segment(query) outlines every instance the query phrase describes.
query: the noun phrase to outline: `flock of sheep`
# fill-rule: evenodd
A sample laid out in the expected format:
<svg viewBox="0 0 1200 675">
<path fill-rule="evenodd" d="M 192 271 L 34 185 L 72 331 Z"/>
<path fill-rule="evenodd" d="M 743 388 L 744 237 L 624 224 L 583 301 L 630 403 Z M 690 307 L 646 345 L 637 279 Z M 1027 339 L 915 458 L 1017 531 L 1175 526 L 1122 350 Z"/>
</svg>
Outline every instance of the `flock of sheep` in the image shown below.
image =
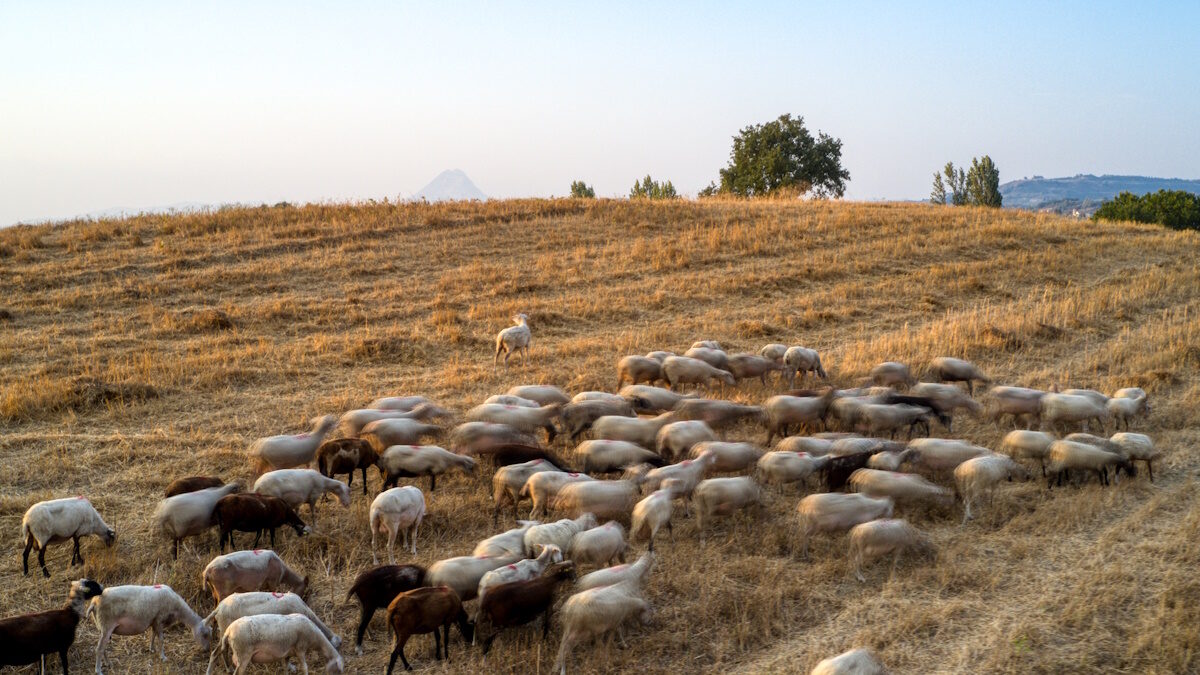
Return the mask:
<svg viewBox="0 0 1200 675">
<path fill-rule="evenodd" d="M 91 614 L 100 630 L 95 667 L 101 674 L 110 637 L 154 631 L 163 661 L 163 629 L 182 622 L 205 650 L 217 634 L 208 672 L 231 656 L 239 674 L 251 663 L 296 659 L 307 673 L 307 653 L 320 652 L 330 673 L 342 673 L 341 641 L 303 601 L 310 581 L 270 549 L 237 550 L 236 533 L 255 533 L 254 548 L 266 534 L 274 548 L 277 528 L 310 531 L 297 511 L 306 503 L 313 522 L 318 503 L 329 493 L 349 507 L 356 471 L 367 495 L 367 469 L 378 470 L 383 486 L 370 505 L 368 527 L 376 566 L 360 573 L 348 595 L 361 603 L 356 653 L 375 610 L 385 608 L 393 642 L 387 673 L 398 659 L 410 670 L 404 644 L 415 634 L 433 633 L 437 658 L 449 657 L 450 625 L 485 654 L 501 631 L 542 618 L 545 637 L 556 614 L 563 633 L 555 667 L 559 672 L 588 640 L 624 636 L 626 626 L 649 623 L 653 611 L 645 593 L 654 564 L 656 538 L 673 535 L 672 521 L 693 516 L 703 543 L 714 521 L 763 503 L 765 488 L 816 481 L 824 488 L 798 501 L 797 548 L 805 556 L 812 535 L 847 532 L 851 570 L 863 582 L 862 566 L 884 555 L 933 554 L 928 538 L 894 511 L 923 503 L 949 505 L 961 498 L 964 524 L 1003 482 L 1032 475 L 1023 462 L 1035 462 L 1050 486 L 1094 473 L 1103 485 L 1143 460 L 1151 477 L 1157 452 L 1150 438 L 1127 429 L 1150 410 L 1145 391 L 1125 388 L 1110 396 L 1091 390 L 1042 391 L 1008 386 L 991 387 L 983 405 L 974 399 L 974 383 L 991 383 L 972 363 L 950 357 L 933 360 L 923 383 L 896 361 L 877 365 L 858 389 L 794 389 L 797 377 L 827 378 L 815 350 L 772 343 L 756 354 L 729 354 L 708 340 L 680 355 L 660 351 L 619 360 L 616 393 L 589 391 L 570 396 L 553 385 L 518 386 L 471 409 L 450 431 L 435 422 L 455 414 L 422 396 L 384 397 L 361 409 L 315 419 L 310 433 L 258 439 L 248 456 L 260 475 L 249 492 L 213 476 L 189 476 L 172 482 L 154 513 L 154 525 L 177 558 L 181 541 L 217 529 L 220 552 L 203 570 L 203 583 L 217 607 L 203 618 L 167 585 L 107 587 L 85 578 L 72 583 L 66 608 L 0 620 L 0 665 L 32 663 L 58 652 L 64 671 L 78 621 Z M 420 525 L 442 473 L 473 473 L 480 462 L 492 466 L 493 521 L 529 502 L 529 519 L 482 541 L 469 554 L 441 560 L 427 567 L 395 564 L 395 543 L 415 555 Z M 117 536 L 84 496 L 35 503 L 21 521 L 26 575 L 32 550 L 46 577 L 45 549 L 56 542 L 73 542 L 72 564 L 83 562 L 79 539 L 94 534 L 110 545 Z M 949 433 L 959 411 L 1020 427 L 1005 435 L 998 452 L 960 440 L 928 437 L 936 424 Z M 789 390 L 754 406 L 679 391 L 693 384 L 708 393 L 755 378 L 765 387 L 774 373 Z M 884 668 L 870 651 L 858 649 L 821 662 L 813 673 L 882 673 Z M 497 337 L 496 357 L 527 353 L 532 338 L 524 315 Z M 729 430 L 752 431 L 757 424 L 765 431 L 765 443 L 722 440 Z M 557 436 L 576 446 L 569 461 L 550 449 Z M 1086 432 L 1109 423 L 1127 428 L 1107 438 Z M 632 543 L 645 540 L 648 548 L 635 562 L 625 564 Z M 385 535 L 389 564 L 379 566 L 377 536 Z M 400 480 L 429 478 L 429 496 L 415 485 L 396 486 Z M 423 442 L 444 435 L 449 449 Z M 560 591 L 570 586 L 569 597 L 556 604 Z"/>
</svg>

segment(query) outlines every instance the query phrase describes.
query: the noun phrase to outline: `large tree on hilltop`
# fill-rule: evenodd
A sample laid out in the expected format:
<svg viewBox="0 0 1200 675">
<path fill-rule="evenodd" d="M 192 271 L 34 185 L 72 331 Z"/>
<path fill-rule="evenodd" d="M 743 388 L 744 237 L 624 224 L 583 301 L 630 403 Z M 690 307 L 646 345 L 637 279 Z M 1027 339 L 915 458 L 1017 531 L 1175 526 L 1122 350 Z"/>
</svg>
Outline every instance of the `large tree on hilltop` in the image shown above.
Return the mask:
<svg viewBox="0 0 1200 675">
<path fill-rule="evenodd" d="M 820 131 L 815 138 L 805 126 L 803 118 L 784 114 L 774 121 L 746 127 L 734 138 L 728 166 L 720 170 L 720 187 L 714 186 L 708 192 L 717 192 L 749 197 L 793 193 L 799 196 L 810 192 L 817 197 L 842 197 L 850 176 L 841 164 L 842 141 Z"/>
</svg>

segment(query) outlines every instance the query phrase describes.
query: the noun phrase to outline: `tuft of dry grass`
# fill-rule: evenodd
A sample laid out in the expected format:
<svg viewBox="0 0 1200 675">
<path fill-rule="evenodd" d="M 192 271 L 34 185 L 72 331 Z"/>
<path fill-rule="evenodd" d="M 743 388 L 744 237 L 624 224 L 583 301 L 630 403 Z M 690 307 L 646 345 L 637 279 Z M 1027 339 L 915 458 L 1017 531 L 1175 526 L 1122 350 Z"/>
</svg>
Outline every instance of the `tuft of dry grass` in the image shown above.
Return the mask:
<svg viewBox="0 0 1200 675">
<path fill-rule="evenodd" d="M 632 631 L 630 650 L 587 649 L 579 671 L 804 672 L 822 658 L 859 644 L 873 647 L 896 672 L 1187 672 L 1197 669 L 1200 543 L 1200 461 L 1193 449 L 1200 440 L 1200 237 L 1135 224 L 1083 223 L 1044 214 L 918 205 L 775 201 L 510 200 L 470 204 L 338 204 L 245 208 L 0 230 L 0 292 L 12 316 L 0 332 L 0 531 L 9 533 L 2 615 L 61 605 L 67 580 L 86 573 L 105 584 L 168 582 L 203 614 L 212 609 L 198 576 L 214 552 L 215 535 L 190 541 L 177 563 L 150 530 L 149 516 L 171 478 L 204 473 L 251 482 L 245 448 L 258 436 L 303 430 L 314 415 L 361 407 L 380 395 L 420 392 L 460 411 L 518 383 L 552 383 L 574 390 L 612 388 L 618 358 L 655 349 L 685 350 L 695 339 L 716 339 L 733 351 L 755 351 L 768 341 L 818 348 L 835 384 L 846 386 L 882 360 L 903 360 L 917 369 L 939 354 L 973 359 L 999 383 L 1148 389 L 1155 411 L 1143 427 L 1166 452 L 1153 486 L 1142 477 L 1105 490 L 1094 484 L 1048 492 L 1040 482 L 1007 485 L 977 520 L 960 528 L 956 509 L 902 510 L 940 549 L 935 561 L 872 565 L 863 585 L 848 574 L 842 538 L 819 537 L 804 562 L 791 556 L 798 490 L 772 491 L 765 509 L 719 522 L 701 547 L 693 520 L 677 519 L 675 544 L 663 544 L 649 592 L 657 613 L 652 627 Z M 280 555 L 313 578 L 312 606 L 344 637 L 351 636 L 358 609 L 343 599 L 355 575 L 370 564 L 367 499 L 355 490 L 350 509 L 323 503 L 312 537 L 281 536 Z M 114 549 L 87 542 L 84 569 L 68 569 L 65 546 L 49 553 L 52 580 L 18 575 L 20 515 L 36 500 L 83 493 L 120 533 Z M 487 475 L 446 480 L 431 496 L 415 563 L 469 552 L 492 528 Z M 556 648 L 527 628 L 500 638 L 485 667 L 477 651 L 455 647 L 455 669 L 526 672 L 550 666 Z M 528 314 L 535 337 L 529 366 L 492 372 L 492 339 L 517 311 Z M 377 618 L 364 657 L 347 656 L 348 672 L 379 671 L 387 657 L 386 627 Z M 139 671 L 149 663 L 143 640 L 116 638 L 110 648 L 114 672 Z M 201 673 L 206 661 L 181 630 L 167 633 L 172 669 Z M 955 429 L 972 442 L 995 447 L 1004 431 L 968 418 Z M 730 395 L 754 403 L 778 391 L 753 382 Z M 86 623 L 71 658 L 88 660 L 97 635 Z M 429 660 L 425 638 L 409 651 L 420 667 L 450 670 Z M 762 430 L 742 426 L 729 436 L 761 441 Z"/>
</svg>

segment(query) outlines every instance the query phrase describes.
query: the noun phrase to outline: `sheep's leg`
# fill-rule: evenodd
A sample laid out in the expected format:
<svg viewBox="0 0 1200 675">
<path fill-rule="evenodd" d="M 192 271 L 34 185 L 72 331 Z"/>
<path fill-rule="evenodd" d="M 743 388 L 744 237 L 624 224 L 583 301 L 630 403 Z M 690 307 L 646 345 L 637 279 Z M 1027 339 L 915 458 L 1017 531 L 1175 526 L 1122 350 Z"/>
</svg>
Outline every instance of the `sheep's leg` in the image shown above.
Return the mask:
<svg viewBox="0 0 1200 675">
<path fill-rule="evenodd" d="M 441 660 L 442 658 L 441 651 L 442 653 L 442 646 L 441 635 L 438 629 L 434 628 L 433 635 L 435 643 L 435 660 Z"/>
<path fill-rule="evenodd" d="M 302 650 L 297 650 L 297 656 L 300 662 L 301 668 L 301 672 L 305 675 L 309 675 L 309 671 L 307 665 L 305 652 Z"/>
<path fill-rule="evenodd" d="M 436 475 L 431 473 L 430 476 L 430 492 L 434 491 L 436 487 Z"/>
<path fill-rule="evenodd" d="M 368 491 L 367 478 L 367 471 L 366 467 L 362 467 L 361 469 L 362 487 L 364 495 L 367 495 Z M 351 475 L 352 478 L 352 472 Z"/>
<path fill-rule="evenodd" d="M 1153 471 L 1152 464 L 1151 460 L 1146 460 L 1147 467 L 1149 476 L 1150 482 L 1153 483 Z"/>
<path fill-rule="evenodd" d="M 76 560 L 79 565 L 84 565 L 84 559 L 80 550 L 80 540 L 78 536 L 74 536 L 73 539 L 73 563 L 74 565 Z"/>
<path fill-rule="evenodd" d="M 156 623 L 152 635 L 152 640 L 151 644 L 153 645 L 153 639 L 154 635 L 157 635 L 159 647 L 159 652 L 160 660 L 164 662 L 168 661 L 165 652 L 165 646 L 164 627 L 161 621 Z"/>
<path fill-rule="evenodd" d="M 27 538 L 23 554 L 23 574 L 28 576 L 28 571 L 29 563 L 28 565 L 29 556 L 34 544 L 34 540 L 31 534 Z"/>
<path fill-rule="evenodd" d="M 47 579 L 50 575 L 46 566 L 44 558 L 45 558 L 46 547 L 44 546 L 38 549 L 38 563 L 42 570 L 44 575 Z"/>
<path fill-rule="evenodd" d="M 404 654 L 404 646 L 407 641 L 407 635 L 403 641 L 396 639 L 393 648 L 386 673 L 389 675 L 392 673 L 397 657 L 400 658 L 406 670 L 412 670 Z"/>
<path fill-rule="evenodd" d="M 395 564 L 394 548 L 397 532 L 399 528 L 393 525 L 389 529 L 388 540 L 387 545 L 389 561 L 391 564 Z"/>
<path fill-rule="evenodd" d="M 366 603 L 361 606 L 359 627 L 357 628 L 356 645 L 356 655 L 362 656 L 362 645 L 370 620 L 374 613 L 374 608 L 368 608 Z"/>
<path fill-rule="evenodd" d="M 105 660 L 106 648 L 112 634 L 116 627 L 115 623 L 103 628 L 96 649 L 96 657 L 95 672 L 99 675 L 103 673 L 103 664 Z M 64 673 L 68 672 L 64 668 Z M 151 639 L 153 640 L 153 634 Z"/>
<path fill-rule="evenodd" d="M 971 498 L 964 495 L 964 516 L 962 521 L 962 525 L 966 526 L 965 525 L 968 520 L 972 519 L 971 510 Z"/>
</svg>

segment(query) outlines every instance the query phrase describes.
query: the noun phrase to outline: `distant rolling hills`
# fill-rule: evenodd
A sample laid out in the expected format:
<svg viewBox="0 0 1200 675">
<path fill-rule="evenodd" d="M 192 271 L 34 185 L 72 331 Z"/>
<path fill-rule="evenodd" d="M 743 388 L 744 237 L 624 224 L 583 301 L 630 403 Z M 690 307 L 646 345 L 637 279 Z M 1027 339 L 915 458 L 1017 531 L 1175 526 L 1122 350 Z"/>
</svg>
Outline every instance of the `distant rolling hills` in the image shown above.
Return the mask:
<svg viewBox="0 0 1200 675">
<path fill-rule="evenodd" d="M 1101 175 L 1080 174 L 1072 177 L 1046 178 L 1040 176 L 1008 182 L 1001 185 L 1000 189 L 1005 207 L 1050 211 L 1080 217 L 1088 217 L 1105 201 L 1125 190 L 1139 195 L 1164 189 L 1186 191 L 1200 194 L 1200 180 L 1135 176 Z"/>
</svg>

